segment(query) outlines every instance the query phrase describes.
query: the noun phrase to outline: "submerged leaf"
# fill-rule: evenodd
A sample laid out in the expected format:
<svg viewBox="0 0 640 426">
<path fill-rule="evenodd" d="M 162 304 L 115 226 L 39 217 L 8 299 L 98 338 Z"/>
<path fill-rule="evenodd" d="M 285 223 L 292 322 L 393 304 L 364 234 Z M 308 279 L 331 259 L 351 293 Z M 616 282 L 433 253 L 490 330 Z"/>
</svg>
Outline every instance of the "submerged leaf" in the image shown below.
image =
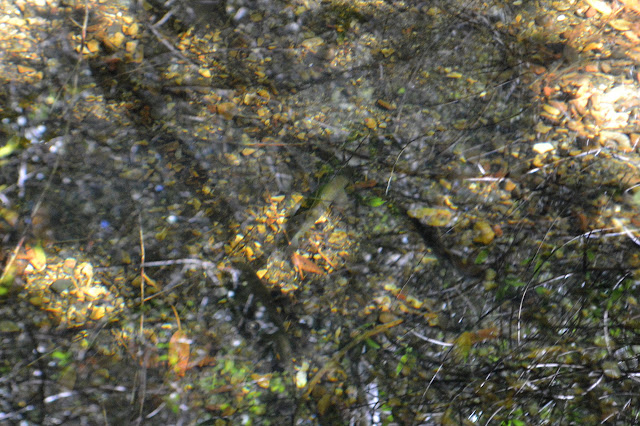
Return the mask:
<svg viewBox="0 0 640 426">
<path fill-rule="evenodd" d="M 369 338 L 370 339 L 366 339 L 365 342 L 367 345 L 368 346 L 373 349 L 376 350 L 380 349 L 381 347 L 378 343 L 373 340 Z"/>
<path fill-rule="evenodd" d="M 385 202 L 386 201 L 379 197 L 373 197 L 368 200 L 368 205 L 372 207 L 378 207 L 384 204 Z"/>
<path fill-rule="evenodd" d="M 470 352 L 473 343 L 474 337 L 474 333 L 470 332 L 464 332 L 455 340 L 454 344 L 453 353 L 456 358 L 466 361 Z"/>
<path fill-rule="evenodd" d="M 602 363 L 603 370 L 605 375 L 610 378 L 617 379 L 621 377 L 621 372 L 617 362 L 613 361 L 606 361 Z"/>
<path fill-rule="evenodd" d="M 476 242 L 481 243 L 486 245 L 492 242 L 495 237 L 495 233 L 492 228 L 488 223 L 483 221 L 475 222 L 474 229 L 475 233 L 476 231 L 476 236 L 473 241 Z"/>
<path fill-rule="evenodd" d="M 297 253 L 293 253 L 291 257 L 293 265 L 299 272 L 304 271 L 321 275 L 322 275 L 326 272 L 317 266 L 314 262 L 307 258 Z"/>
<path fill-rule="evenodd" d="M 16 323 L 10 320 L 0 320 L 0 332 L 3 333 L 19 332 L 22 329 Z"/>
<path fill-rule="evenodd" d="M 451 211 L 445 208 L 437 208 L 423 207 L 421 208 L 413 209 L 408 211 L 409 216 L 414 218 L 423 220 L 426 224 L 431 226 L 440 227 L 448 225 L 452 218 L 453 214 Z"/>
<path fill-rule="evenodd" d="M 477 265 L 483 264 L 487 260 L 489 253 L 487 250 L 481 250 L 476 257 L 475 261 L 473 262 Z"/>
<path fill-rule="evenodd" d="M 0 147 L 0 158 L 3 158 L 10 155 L 12 153 L 13 153 L 18 146 L 19 138 L 15 136 L 12 136 L 7 142 L 4 146 Z"/>
<path fill-rule="evenodd" d="M 31 265 L 38 271 L 42 271 L 46 268 L 47 264 L 47 258 L 43 248 L 41 244 L 39 244 L 32 248 L 27 248 L 26 253 L 26 257 Z"/>
<path fill-rule="evenodd" d="M 173 367 L 173 371 L 179 376 L 183 376 L 188 367 L 190 352 L 190 342 L 186 335 L 183 331 L 179 330 L 172 335 L 169 344 L 168 362 L 170 366 Z"/>
</svg>

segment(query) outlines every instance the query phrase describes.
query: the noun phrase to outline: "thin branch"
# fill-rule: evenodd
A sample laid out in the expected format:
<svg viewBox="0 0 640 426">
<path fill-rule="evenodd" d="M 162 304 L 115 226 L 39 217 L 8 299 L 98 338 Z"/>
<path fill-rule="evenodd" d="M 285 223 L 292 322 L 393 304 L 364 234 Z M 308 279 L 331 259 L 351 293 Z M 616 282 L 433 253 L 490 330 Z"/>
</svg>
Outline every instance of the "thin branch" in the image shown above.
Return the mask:
<svg viewBox="0 0 640 426">
<path fill-rule="evenodd" d="M 454 344 L 441 341 L 427 337 L 412 330 L 410 333 L 419 338 L 430 343 L 445 347 L 449 347 L 454 346 Z"/>
</svg>

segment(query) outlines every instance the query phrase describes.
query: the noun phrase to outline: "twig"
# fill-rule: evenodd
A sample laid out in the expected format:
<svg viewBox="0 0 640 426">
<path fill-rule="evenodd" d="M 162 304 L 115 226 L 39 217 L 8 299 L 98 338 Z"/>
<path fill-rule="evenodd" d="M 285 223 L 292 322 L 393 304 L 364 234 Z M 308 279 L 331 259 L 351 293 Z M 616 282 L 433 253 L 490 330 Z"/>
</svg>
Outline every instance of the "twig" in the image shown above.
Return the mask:
<svg viewBox="0 0 640 426">
<path fill-rule="evenodd" d="M 173 14 L 175 12 L 176 8 L 175 7 L 170 10 L 158 21 L 152 25 L 152 27 L 157 28 L 164 24 Z"/>
<path fill-rule="evenodd" d="M 141 271 L 140 295 L 141 301 L 141 308 L 144 306 L 144 296 L 145 274 L 144 270 L 145 254 L 144 237 L 142 223 L 141 212 L 138 216 L 139 222 L 139 232 L 141 255 L 141 261 L 140 265 Z M 138 419 L 143 419 L 144 405 L 146 397 L 146 370 L 148 355 L 146 352 L 145 354 L 143 365 L 140 371 L 141 376 L 139 402 L 140 405 L 139 410 Z M 139 336 L 142 341 L 144 335 L 144 309 L 141 309 L 140 324 L 140 332 Z"/>
<path fill-rule="evenodd" d="M 168 49 L 177 56 L 191 65 L 197 68 L 197 65 L 192 61 L 176 49 L 169 41 L 164 38 L 160 32 L 156 29 L 154 25 L 149 25 L 148 27 L 158 40 L 161 43 Z"/>
<path fill-rule="evenodd" d="M 182 259 L 167 260 L 157 261 L 145 262 L 140 266 L 154 267 L 169 266 L 178 264 L 189 265 L 197 265 L 203 269 L 207 269 L 214 268 L 216 265 L 212 262 L 199 259 L 195 258 L 184 258 Z"/>
<path fill-rule="evenodd" d="M 611 344 L 609 336 L 608 319 L 608 310 L 607 308 L 604 312 L 603 318 L 604 338 L 607 350 L 610 355 L 612 352 L 611 348 Z"/>
<path fill-rule="evenodd" d="M 441 341 L 427 337 L 412 330 L 410 333 L 417 337 L 430 343 L 445 347 L 450 347 L 454 346 L 454 344 Z"/>
<path fill-rule="evenodd" d="M 373 336 L 390 329 L 402 323 L 404 319 L 399 319 L 388 323 L 379 325 L 373 329 L 366 332 L 358 336 L 343 348 L 326 363 L 324 365 L 314 376 L 308 385 L 307 391 L 303 395 L 304 398 L 308 398 L 317 384 L 319 383 L 322 378 L 330 369 L 334 365 L 350 350 L 363 341 Z"/>
<path fill-rule="evenodd" d="M 140 293 L 141 305 L 142 309 L 144 305 L 144 294 L 145 274 L 144 270 L 145 260 L 145 251 L 143 229 L 142 224 L 141 213 L 138 217 L 139 221 L 139 236 L 141 255 L 140 269 L 141 273 Z M 141 310 L 140 327 L 140 336 L 143 337 L 144 309 Z"/>
</svg>

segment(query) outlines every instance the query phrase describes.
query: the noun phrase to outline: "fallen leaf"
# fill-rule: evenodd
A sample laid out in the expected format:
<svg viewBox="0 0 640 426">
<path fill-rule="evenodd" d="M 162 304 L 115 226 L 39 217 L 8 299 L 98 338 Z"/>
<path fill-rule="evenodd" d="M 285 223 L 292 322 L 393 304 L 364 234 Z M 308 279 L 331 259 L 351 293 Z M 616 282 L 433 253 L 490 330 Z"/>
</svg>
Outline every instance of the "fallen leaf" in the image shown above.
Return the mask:
<svg viewBox="0 0 640 426">
<path fill-rule="evenodd" d="M 232 102 L 224 102 L 216 105 L 215 108 L 215 112 L 223 117 L 228 120 L 232 119 L 237 113 L 236 105 Z"/>
<path fill-rule="evenodd" d="M 632 26 L 630 22 L 623 19 L 617 19 L 609 22 L 609 25 L 616 30 L 621 31 L 626 31 L 632 28 Z"/>
<path fill-rule="evenodd" d="M 534 128 L 535 131 L 539 133 L 545 134 L 554 128 L 551 126 L 549 126 L 540 121 L 541 122 L 538 122 Z"/>
<path fill-rule="evenodd" d="M 627 8 L 637 13 L 640 13 L 640 1 L 636 0 L 620 0 L 621 3 Z M 590 1 L 588 1 L 586 2 L 590 3 Z M 593 1 L 595 0 L 590 0 Z"/>
<path fill-rule="evenodd" d="M 19 138 L 14 136 L 13 135 L 3 147 L 0 147 L 0 158 L 6 157 L 7 156 L 14 152 L 19 145 Z"/>
<path fill-rule="evenodd" d="M 36 71 L 35 69 L 30 67 L 18 65 L 17 67 L 19 73 L 35 73 Z"/>
<path fill-rule="evenodd" d="M 352 185 L 352 189 L 356 190 L 361 189 L 366 189 L 374 187 L 378 184 L 376 180 L 364 180 L 366 181 L 361 181 L 357 182 Z"/>
<path fill-rule="evenodd" d="M 291 258 L 294 266 L 298 272 L 304 271 L 321 275 L 324 275 L 325 272 L 320 268 L 312 261 L 305 257 L 297 253 L 293 253 Z"/>
<path fill-rule="evenodd" d="M 42 271 L 46 268 L 47 264 L 47 259 L 44 250 L 40 244 L 32 248 L 26 248 L 26 257 L 31 265 L 35 268 L 36 271 Z"/>
<path fill-rule="evenodd" d="M 77 368 L 74 364 L 70 364 L 65 367 L 62 370 L 59 374 L 57 381 L 58 385 L 68 390 L 74 389 L 77 377 Z"/>
<path fill-rule="evenodd" d="M 486 222 L 481 221 L 475 223 L 474 228 L 476 235 L 473 241 L 478 243 L 487 244 L 491 243 L 495 237 L 495 233 L 490 225 Z"/>
<path fill-rule="evenodd" d="M 408 215 L 416 219 L 420 219 L 424 220 L 427 225 L 437 227 L 442 227 L 447 225 L 452 221 L 453 214 L 450 210 L 443 208 L 437 208 L 421 207 L 423 208 L 412 209 L 408 211 Z"/>
<path fill-rule="evenodd" d="M 183 331 L 179 330 L 172 335 L 169 344 L 168 362 L 170 366 L 173 367 L 173 371 L 179 376 L 183 376 L 188 367 L 190 352 L 190 342 L 186 335 Z"/>
<path fill-rule="evenodd" d="M 462 360 L 466 361 L 468 357 L 473 343 L 474 337 L 473 332 L 463 332 L 459 337 L 455 339 L 454 344 L 453 353 L 454 357 L 458 360 Z"/>
<path fill-rule="evenodd" d="M 488 327 L 490 328 L 481 329 L 476 332 L 473 340 L 475 344 L 476 343 L 497 338 L 500 334 L 498 328 L 494 327 Z"/>
<path fill-rule="evenodd" d="M 601 13 L 601 14 L 606 16 L 612 13 L 612 10 L 610 5 L 603 1 L 599 0 L 586 0 L 587 3 L 594 9 Z M 634 1 L 627 0 L 623 0 L 622 3 L 626 5 L 624 6 L 629 6 L 625 3 L 634 3 Z"/>
<path fill-rule="evenodd" d="M 21 330 L 20 326 L 16 323 L 10 320 L 0 320 L 0 332 L 3 333 L 20 332 Z"/>
<path fill-rule="evenodd" d="M 546 104 L 541 108 L 549 114 L 553 116 L 556 116 L 560 114 L 561 112 L 559 109 L 548 104 Z"/>
</svg>

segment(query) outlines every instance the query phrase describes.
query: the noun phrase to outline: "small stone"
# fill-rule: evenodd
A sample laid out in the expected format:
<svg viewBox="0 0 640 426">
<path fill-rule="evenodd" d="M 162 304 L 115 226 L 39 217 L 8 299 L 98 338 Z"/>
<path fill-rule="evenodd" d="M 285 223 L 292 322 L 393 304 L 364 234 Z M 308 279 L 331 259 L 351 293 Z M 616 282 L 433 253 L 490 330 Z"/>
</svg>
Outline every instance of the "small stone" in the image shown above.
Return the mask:
<svg viewBox="0 0 640 426">
<path fill-rule="evenodd" d="M 100 45 L 98 41 L 94 39 L 95 40 L 91 40 L 86 44 L 84 53 L 95 53 L 99 51 L 100 49 Z"/>
<path fill-rule="evenodd" d="M 70 289 L 74 284 L 72 280 L 71 279 L 61 278 L 63 279 L 58 279 L 53 282 L 50 287 L 55 292 L 59 294 L 66 290 Z"/>
<path fill-rule="evenodd" d="M 111 36 L 107 41 L 106 39 L 106 43 L 112 46 L 112 48 L 119 48 L 124 43 L 125 39 L 125 35 L 121 32 L 117 32 Z"/>
<path fill-rule="evenodd" d="M 127 35 L 134 37 L 138 34 L 139 30 L 139 26 L 138 24 L 134 22 L 132 25 L 127 26 L 123 28 L 124 33 Z"/>
<path fill-rule="evenodd" d="M 93 308 L 90 315 L 90 319 L 96 321 L 101 319 L 105 316 L 106 310 L 107 309 L 103 306 L 95 306 L 97 307 L 93 307 Z"/>
</svg>

